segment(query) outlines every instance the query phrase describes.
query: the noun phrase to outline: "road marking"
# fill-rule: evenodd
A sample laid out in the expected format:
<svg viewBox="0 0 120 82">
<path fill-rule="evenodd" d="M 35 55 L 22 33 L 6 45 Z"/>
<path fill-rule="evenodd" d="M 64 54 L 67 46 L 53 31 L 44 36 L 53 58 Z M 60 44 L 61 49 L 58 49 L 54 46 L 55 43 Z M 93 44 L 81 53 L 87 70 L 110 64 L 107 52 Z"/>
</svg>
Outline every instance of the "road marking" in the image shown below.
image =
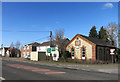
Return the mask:
<svg viewBox="0 0 120 82">
<path fill-rule="evenodd" d="M 19 69 L 23 69 L 35 72 L 43 74 L 54 75 L 55 75 L 58 74 L 56 75 L 61 74 L 65 74 L 67 72 L 64 72 L 53 70 L 40 68 L 29 66 L 17 64 L 6 64 L 9 66 L 14 67 Z"/>
<path fill-rule="evenodd" d="M 5 78 L 1 77 L 0 76 L 0 80 L 5 80 Z"/>
<path fill-rule="evenodd" d="M 81 70 L 90 71 L 89 69 L 88 69 L 83 69 Z"/>
<path fill-rule="evenodd" d="M 42 70 L 31 70 L 34 71 L 49 71 L 51 70 L 44 69 Z"/>
<path fill-rule="evenodd" d="M 48 73 L 44 73 L 47 74 L 64 74 L 66 72 L 46 72 Z"/>
</svg>

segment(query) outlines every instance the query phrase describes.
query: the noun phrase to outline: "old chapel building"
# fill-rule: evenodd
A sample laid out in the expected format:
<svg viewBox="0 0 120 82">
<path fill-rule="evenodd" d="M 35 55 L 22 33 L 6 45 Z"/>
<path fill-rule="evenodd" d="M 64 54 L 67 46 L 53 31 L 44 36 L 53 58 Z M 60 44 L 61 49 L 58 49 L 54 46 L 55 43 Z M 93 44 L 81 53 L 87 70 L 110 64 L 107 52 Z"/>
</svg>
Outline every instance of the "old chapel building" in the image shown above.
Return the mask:
<svg viewBox="0 0 120 82">
<path fill-rule="evenodd" d="M 111 60 L 110 49 L 115 49 L 115 46 L 111 45 L 108 43 L 100 39 L 93 38 L 85 36 L 80 34 L 76 34 L 75 37 L 74 36 L 68 44 L 67 43 L 66 50 L 69 51 L 71 53 L 72 59 L 73 59 L 89 60 L 90 59 L 95 61 L 98 60 L 108 61 Z M 115 54 L 113 57 L 115 58 Z"/>
</svg>

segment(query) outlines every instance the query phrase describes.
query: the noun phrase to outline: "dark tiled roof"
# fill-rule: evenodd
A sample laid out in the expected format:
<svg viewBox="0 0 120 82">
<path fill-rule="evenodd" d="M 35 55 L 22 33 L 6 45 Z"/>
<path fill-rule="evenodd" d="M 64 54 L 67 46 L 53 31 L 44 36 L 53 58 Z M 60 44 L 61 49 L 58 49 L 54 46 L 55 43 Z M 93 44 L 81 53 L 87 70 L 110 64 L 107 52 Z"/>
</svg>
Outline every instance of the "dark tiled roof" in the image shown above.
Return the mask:
<svg viewBox="0 0 120 82">
<path fill-rule="evenodd" d="M 104 41 L 100 39 L 89 37 L 79 34 L 79 35 L 92 42 L 97 45 L 102 46 L 114 47 L 116 47 L 112 45 L 107 42 Z"/>
<path fill-rule="evenodd" d="M 35 46 L 39 46 L 41 44 L 37 42 L 32 42 L 34 43 L 27 44 L 30 45 Z"/>
<path fill-rule="evenodd" d="M 44 42 L 38 46 L 46 46 L 50 45 L 50 41 L 45 41 L 47 42 Z M 64 45 L 67 45 L 69 41 L 68 37 L 67 39 L 61 39 L 64 43 Z M 55 40 L 51 42 L 53 43 L 51 44 L 56 45 L 57 44 L 57 40 Z"/>
</svg>

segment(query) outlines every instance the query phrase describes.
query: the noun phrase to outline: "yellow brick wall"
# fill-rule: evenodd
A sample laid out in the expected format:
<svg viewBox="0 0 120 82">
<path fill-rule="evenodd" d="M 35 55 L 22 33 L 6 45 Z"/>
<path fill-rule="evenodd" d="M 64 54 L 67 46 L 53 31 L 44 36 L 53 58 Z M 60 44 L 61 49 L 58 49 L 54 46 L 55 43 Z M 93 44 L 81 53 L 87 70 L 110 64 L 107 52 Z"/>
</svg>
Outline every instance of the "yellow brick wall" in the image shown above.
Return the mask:
<svg viewBox="0 0 120 82">
<path fill-rule="evenodd" d="M 75 53 L 75 58 L 77 59 L 81 59 L 81 49 L 84 45 L 86 48 L 86 58 L 88 59 L 92 59 L 92 45 L 88 43 L 88 42 L 84 40 L 79 37 L 78 39 L 78 41 L 79 39 L 81 43 L 78 50 L 75 45 L 75 41 L 77 40 L 76 38 L 69 44 L 67 45 L 66 50 L 70 52 L 71 54 L 71 48 L 74 47 Z"/>
</svg>

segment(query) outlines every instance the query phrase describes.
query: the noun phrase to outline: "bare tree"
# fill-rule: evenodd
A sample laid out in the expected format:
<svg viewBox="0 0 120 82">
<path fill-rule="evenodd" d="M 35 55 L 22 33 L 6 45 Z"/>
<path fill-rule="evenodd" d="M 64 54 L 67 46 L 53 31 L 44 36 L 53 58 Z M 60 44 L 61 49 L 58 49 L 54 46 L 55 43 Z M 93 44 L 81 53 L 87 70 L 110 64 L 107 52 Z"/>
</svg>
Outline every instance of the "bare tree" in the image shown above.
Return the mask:
<svg viewBox="0 0 120 82">
<path fill-rule="evenodd" d="M 14 46 L 13 41 L 10 46 L 12 49 Z"/>
<path fill-rule="evenodd" d="M 120 25 L 119 23 L 118 30 L 118 46 L 120 49 Z"/>
<path fill-rule="evenodd" d="M 15 45 L 18 50 L 20 46 L 20 41 L 18 40 Z"/>
<path fill-rule="evenodd" d="M 106 29 L 108 37 L 108 39 L 109 39 L 111 44 L 117 46 L 117 39 L 119 34 L 118 33 L 118 25 L 114 22 L 110 22 L 112 23 L 109 23 Z"/>
<path fill-rule="evenodd" d="M 62 56 L 62 55 L 65 50 L 64 41 L 65 41 L 64 38 L 65 40 L 64 35 L 64 29 L 57 29 L 55 32 L 56 43 L 58 46 L 58 50 L 61 58 Z"/>
<path fill-rule="evenodd" d="M 64 29 L 58 29 L 56 30 L 55 31 L 55 38 L 57 39 L 58 38 L 59 39 L 63 39 L 64 37 Z"/>
</svg>

